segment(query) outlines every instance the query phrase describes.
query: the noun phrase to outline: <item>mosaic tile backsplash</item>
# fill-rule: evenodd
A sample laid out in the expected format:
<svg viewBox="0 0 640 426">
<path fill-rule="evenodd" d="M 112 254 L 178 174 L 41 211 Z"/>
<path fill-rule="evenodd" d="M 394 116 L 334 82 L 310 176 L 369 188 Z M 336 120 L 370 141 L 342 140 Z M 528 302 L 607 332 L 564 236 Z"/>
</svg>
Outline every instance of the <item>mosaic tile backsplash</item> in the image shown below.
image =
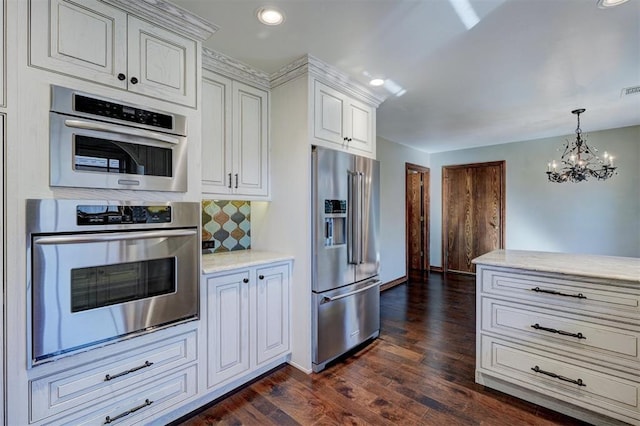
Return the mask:
<svg viewBox="0 0 640 426">
<path fill-rule="evenodd" d="M 250 201 L 230 201 L 202 200 L 202 247 L 203 253 L 215 253 L 251 249 L 251 244 L 250 214 L 251 210 Z"/>
</svg>

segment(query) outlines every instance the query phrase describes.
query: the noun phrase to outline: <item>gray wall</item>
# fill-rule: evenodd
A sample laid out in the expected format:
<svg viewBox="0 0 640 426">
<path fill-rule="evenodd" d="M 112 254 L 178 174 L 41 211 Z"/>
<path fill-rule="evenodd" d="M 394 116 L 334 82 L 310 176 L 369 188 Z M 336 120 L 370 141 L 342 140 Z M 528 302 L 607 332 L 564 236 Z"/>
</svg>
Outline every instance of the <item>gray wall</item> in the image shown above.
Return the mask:
<svg viewBox="0 0 640 426">
<path fill-rule="evenodd" d="M 607 151 L 615 156 L 614 162 L 618 167 L 618 175 L 608 180 L 557 184 L 549 182 L 545 173 L 548 161 L 561 157 L 559 150 L 566 138 L 575 138 L 575 134 L 565 136 L 455 151 L 431 154 L 431 236 L 430 247 L 431 265 L 442 266 L 442 198 L 442 165 L 450 165 L 502 160 L 506 160 L 506 222 L 505 243 L 507 249 L 514 249 L 640 257 L 640 125 L 624 128 L 584 133 L 590 146 L 598 149 L 601 153 Z"/>
<path fill-rule="evenodd" d="M 429 167 L 429 154 L 394 143 L 379 137 L 377 141 L 377 158 L 380 162 L 380 178 L 381 182 L 380 189 L 381 206 L 380 219 L 380 255 L 381 269 L 380 276 L 383 284 L 402 277 L 406 275 L 405 196 L 405 163 L 411 163 Z"/>
</svg>

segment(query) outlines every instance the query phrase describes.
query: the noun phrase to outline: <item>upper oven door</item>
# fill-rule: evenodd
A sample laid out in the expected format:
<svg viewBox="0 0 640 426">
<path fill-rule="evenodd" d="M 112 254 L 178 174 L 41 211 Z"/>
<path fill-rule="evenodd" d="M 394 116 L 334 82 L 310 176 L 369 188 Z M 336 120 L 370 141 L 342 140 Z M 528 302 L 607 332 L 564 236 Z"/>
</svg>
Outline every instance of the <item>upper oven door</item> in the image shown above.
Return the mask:
<svg viewBox="0 0 640 426">
<path fill-rule="evenodd" d="M 67 115 L 50 112 L 50 186 L 166 191 L 187 192 L 186 141 L 185 137 Z"/>
<path fill-rule="evenodd" d="M 32 240 L 32 362 L 37 363 L 67 352 L 103 342 L 131 333 L 195 317 L 198 313 L 198 228 L 180 228 L 154 230 L 76 234 L 33 235 Z"/>
</svg>

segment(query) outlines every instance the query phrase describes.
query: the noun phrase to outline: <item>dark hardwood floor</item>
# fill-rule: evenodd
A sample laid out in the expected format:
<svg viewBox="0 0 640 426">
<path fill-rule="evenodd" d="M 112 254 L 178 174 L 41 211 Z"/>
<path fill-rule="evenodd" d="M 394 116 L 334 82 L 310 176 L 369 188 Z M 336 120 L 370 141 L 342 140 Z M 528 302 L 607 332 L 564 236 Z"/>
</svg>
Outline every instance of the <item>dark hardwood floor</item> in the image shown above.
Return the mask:
<svg viewBox="0 0 640 426">
<path fill-rule="evenodd" d="M 287 365 L 274 371 L 187 419 L 181 419 L 179 424 L 191 426 L 212 425 L 341 425 L 345 424 L 460 425 L 581 425 L 585 423 L 476 384 L 474 380 L 475 352 L 475 286 L 473 277 L 432 273 L 428 276 L 412 275 L 407 283 L 381 293 L 381 336 L 351 356 L 331 366 L 319 374 L 307 375 Z"/>
</svg>

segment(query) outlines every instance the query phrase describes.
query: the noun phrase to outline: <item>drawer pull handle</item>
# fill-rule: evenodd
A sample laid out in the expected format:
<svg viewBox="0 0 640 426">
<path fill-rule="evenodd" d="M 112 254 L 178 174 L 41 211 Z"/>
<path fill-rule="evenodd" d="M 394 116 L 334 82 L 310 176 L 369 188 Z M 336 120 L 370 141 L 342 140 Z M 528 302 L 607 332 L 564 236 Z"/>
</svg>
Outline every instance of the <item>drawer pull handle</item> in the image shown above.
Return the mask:
<svg viewBox="0 0 640 426">
<path fill-rule="evenodd" d="M 109 381 L 122 376 L 132 373 L 141 369 L 146 368 L 154 364 L 152 363 L 154 362 L 146 361 L 143 365 L 136 367 L 130 369 L 117 374 L 113 375 L 106 374 L 104 381 Z"/>
<path fill-rule="evenodd" d="M 152 400 L 146 399 L 144 403 L 139 406 L 133 408 L 114 417 L 106 416 L 104 424 L 109 424 L 137 411 L 150 405 L 154 402 Z"/>
<path fill-rule="evenodd" d="M 543 374 L 557 379 L 575 384 L 579 386 L 585 386 L 586 388 L 586 384 L 584 384 L 582 379 L 572 379 L 559 375 L 555 373 L 549 372 L 542 370 L 537 365 L 534 367 L 530 369 L 534 371 L 534 372 Z"/>
<path fill-rule="evenodd" d="M 575 337 L 579 339 L 586 339 L 586 337 L 580 332 L 576 333 L 572 333 L 561 330 L 557 330 L 552 328 L 542 327 L 537 323 L 533 325 L 530 326 L 533 328 L 537 330 L 548 331 L 546 332 L 554 333 L 566 336 Z"/>
<path fill-rule="evenodd" d="M 553 290 L 549 290 L 538 288 L 540 287 L 536 287 L 531 289 L 531 291 L 556 295 L 567 297 L 571 297 L 581 299 L 587 299 L 587 297 L 582 294 L 583 293 L 573 294 L 568 294 Z"/>
</svg>

